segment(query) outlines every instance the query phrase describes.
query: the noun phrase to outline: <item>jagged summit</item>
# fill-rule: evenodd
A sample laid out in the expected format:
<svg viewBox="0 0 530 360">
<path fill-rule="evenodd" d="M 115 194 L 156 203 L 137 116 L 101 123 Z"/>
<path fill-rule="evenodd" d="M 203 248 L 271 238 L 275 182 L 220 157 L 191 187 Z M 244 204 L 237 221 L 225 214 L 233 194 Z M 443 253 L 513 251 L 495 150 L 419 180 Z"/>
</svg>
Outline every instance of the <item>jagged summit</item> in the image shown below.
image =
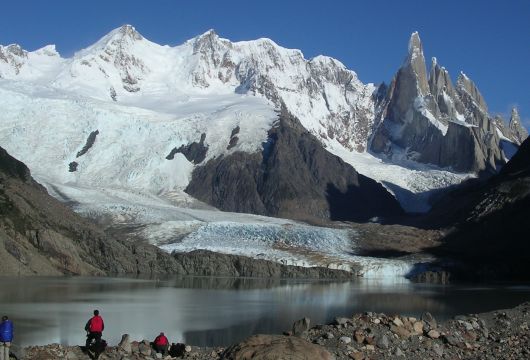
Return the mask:
<svg viewBox="0 0 530 360">
<path fill-rule="evenodd" d="M 143 36 L 136 30 L 134 26 L 127 24 L 125 24 L 120 27 L 115 29 L 111 31 L 108 35 L 111 38 L 125 38 L 135 40 L 142 40 Z"/>
<path fill-rule="evenodd" d="M 418 33 L 414 32 L 410 38 L 406 60 L 395 76 L 388 90 L 384 103 L 379 109 L 379 123 L 374 132 L 370 146 L 373 151 L 392 157 L 405 155 L 408 159 L 454 169 L 458 171 L 492 172 L 508 158 L 501 148 L 499 135 L 502 131 L 497 127 L 494 119 L 488 115 L 486 102 L 474 82 L 461 71 L 454 88 L 448 71 L 439 64 L 437 58 L 432 58 L 429 76 L 427 77 L 422 44 Z"/>
<path fill-rule="evenodd" d="M 526 129 L 522 124 L 517 108 L 513 106 L 509 123 L 509 128 L 511 136 L 515 139 L 517 144 L 522 144 L 527 137 L 528 137 L 528 133 Z"/>
<path fill-rule="evenodd" d="M 411 34 L 409 41 L 408 48 L 409 57 L 415 54 L 416 53 L 424 52 L 423 51 L 421 40 L 418 31 L 416 31 Z"/>
</svg>

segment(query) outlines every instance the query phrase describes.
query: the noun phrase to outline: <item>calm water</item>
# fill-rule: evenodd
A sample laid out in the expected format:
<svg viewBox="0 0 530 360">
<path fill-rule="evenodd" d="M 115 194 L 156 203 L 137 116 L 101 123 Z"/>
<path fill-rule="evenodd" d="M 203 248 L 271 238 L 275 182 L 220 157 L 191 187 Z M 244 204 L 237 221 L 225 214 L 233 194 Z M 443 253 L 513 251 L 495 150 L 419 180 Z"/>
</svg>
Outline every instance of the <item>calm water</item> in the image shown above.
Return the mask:
<svg viewBox="0 0 530 360">
<path fill-rule="evenodd" d="M 196 345 L 226 345 L 240 340 L 254 333 L 278 333 L 289 328 L 294 320 L 307 316 L 315 323 L 325 323 L 337 316 L 349 316 L 354 313 L 368 311 L 417 315 L 424 311 L 429 311 L 439 318 L 445 318 L 458 314 L 473 313 L 514 306 L 530 299 L 530 286 L 442 286 L 406 284 L 388 285 L 366 282 L 347 282 L 337 283 L 313 281 L 213 278 L 183 278 L 160 281 L 110 278 L 0 278 L 0 313 L 9 315 L 15 322 L 15 343 L 19 345 L 44 344 L 55 342 L 66 344 L 83 344 L 85 337 L 84 326 L 94 308 L 100 309 L 106 324 L 104 337 L 112 345 L 116 344 L 124 333 L 129 333 L 133 339 L 152 339 L 163 330 L 173 342 L 184 342 Z"/>
</svg>

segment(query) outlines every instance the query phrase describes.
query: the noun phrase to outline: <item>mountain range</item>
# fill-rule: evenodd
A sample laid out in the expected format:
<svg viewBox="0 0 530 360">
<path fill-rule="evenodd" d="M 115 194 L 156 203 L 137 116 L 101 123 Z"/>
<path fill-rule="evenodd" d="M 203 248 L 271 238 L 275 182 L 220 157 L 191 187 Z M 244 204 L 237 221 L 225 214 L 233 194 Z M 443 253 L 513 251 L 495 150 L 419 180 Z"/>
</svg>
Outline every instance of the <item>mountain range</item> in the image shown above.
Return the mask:
<svg viewBox="0 0 530 360">
<path fill-rule="evenodd" d="M 419 33 L 412 33 L 404 61 L 389 84 L 365 84 L 339 61 L 322 55 L 306 60 L 301 51 L 283 48 L 269 39 L 235 42 L 220 37 L 212 30 L 176 46 L 159 45 L 146 39 L 132 25 L 124 25 L 69 58 L 62 58 L 52 44 L 31 52 L 15 44 L 0 47 L 0 146 L 27 165 L 36 181 L 30 179 L 24 164 L 19 166 L 29 198 L 42 198 L 37 182 L 63 203 L 121 236 L 140 237 L 166 249 L 207 244 L 210 250 L 218 249 L 221 238 L 270 240 L 274 249 L 266 259 L 281 259 L 287 237 L 306 251 L 324 251 L 329 244 L 347 244 L 338 252 L 342 255 L 354 236 L 347 231 L 308 227 L 298 222 L 328 226 L 331 221 L 396 222 L 410 213 L 428 212 L 434 199 L 452 199 L 442 194 L 457 186 L 497 176 L 528 135 L 515 108 L 509 121 L 489 113 L 485 100 L 472 80 L 461 72 L 454 84 L 449 73 L 434 57 L 428 70 Z M 103 244 L 106 234 L 81 226 L 81 236 L 54 217 L 50 223 L 67 230 L 58 232 L 67 244 L 89 238 L 105 252 L 131 253 L 131 244 L 109 237 L 110 251 Z M 67 272 L 127 271 L 146 272 L 144 262 L 99 265 L 91 269 L 89 252 L 77 250 L 79 270 L 67 268 Z M 447 220 L 448 209 L 440 201 L 431 212 L 441 227 L 456 223 L 462 218 Z M 14 231 L 33 247 L 36 237 L 24 230 Z M 143 251 L 163 260 L 162 268 L 171 262 L 150 247 Z M 5 152 L 6 164 L 17 162 Z M 55 216 L 64 210 L 57 205 L 53 205 Z M 338 256 L 335 247 L 328 255 Z M 264 253 L 249 246 L 250 252 Z"/>
<path fill-rule="evenodd" d="M 69 58 L 62 58 L 51 45 L 29 53 L 18 45 L 0 46 L 0 85 L 3 128 L 0 132 L 0 141 L 6 149 L 29 165 L 35 176 L 50 184 L 72 184 L 91 187 L 114 187 L 157 194 L 184 191 L 220 209 L 303 219 L 311 218 L 365 220 L 372 217 L 400 214 L 399 206 L 390 199 L 382 207 L 333 217 L 330 193 L 345 194 L 350 187 L 379 198 L 392 194 L 406 211 L 426 211 L 429 194 L 434 190 L 458 183 L 468 177 L 494 172 L 506 162 L 527 134 L 515 109 L 508 125 L 500 118 L 489 115 L 486 102 L 473 82 L 462 73 L 454 86 L 447 71 L 434 58 L 428 75 L 419 34 L 412 33 L 405 61 L 389 85 L 363 84 L 354 73 L 336 59 L 320 56 L 307 60 L 299 50 L 285 49 L 268 39 L 234 42 L 221 38 L 211 30 L 178 46 L 161 46 L 146 39 L 133 26 L 124 25 Z M 268 157 L 278 144 L 275 139 L 287 122 L 279 120 L 280 112 L 289 115 L 291 127 L 311 138 L 311 146 L 296 145 L 292 140 L 283 145 L 279 156 Z M 294 165 L 299 165 L 295 175 L 308 180 L 301 187 L 307 207 L 296 204 L 301 195 L 285 184 L 285 178 L 270 175 L 291 172 Z M 233 177 L 225 175 L 228 162 L 231 168 L 246 167 L 248 191 L 235 191 Z M 334 162 L 332 154 L 350 166 L 342 176 L 326 166 Z M 324 162 L 312 162 L 308 153 L 318 148 L 324 150 Z M 383 185 L 379 187 L 367 180 L 360 182 L 353 178 L 359 173 Z M 271 193 L 280 194 L 280 199 L 270 197 Z M 302 156 L 289 157 L 298 151 Z"/>
</svg>

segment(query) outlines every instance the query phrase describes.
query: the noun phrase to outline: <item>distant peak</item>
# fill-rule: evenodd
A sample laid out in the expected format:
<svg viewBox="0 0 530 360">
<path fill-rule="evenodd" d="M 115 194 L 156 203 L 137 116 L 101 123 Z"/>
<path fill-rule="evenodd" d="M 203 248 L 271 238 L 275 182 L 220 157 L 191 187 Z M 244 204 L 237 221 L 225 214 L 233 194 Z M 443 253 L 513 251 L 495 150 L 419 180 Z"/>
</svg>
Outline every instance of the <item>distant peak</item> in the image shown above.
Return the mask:
<svg viewBox="0 0 530 360">
<path fill-rule="evenodd" d="M 461 79 L 466 81 L 470 81 L 470 78 L 462 71 L 461 70 L 458 77 L 459 81 Z"/>
<path fill-rule="evenodd" d="M 425 61 L 422 44 L 418 32 L 413 32 L 410 37 L 408 47 L 408 54 L 405 61 L 404 65 L 406 66 L 410 64 L 414 67 L 422 66 L 425 67 Z"/>
<path fill-rule="evenodd" d="M 48 45 L 47 45 L 35 51 L 36 54 L 40 54 L 50 56 L 59 56 L 59 54 L 56 49 L 56 45 L 52 44 Z"/>
<path fill-rule="evenodd" d="M 24 50 L 20 45 L 16 44 L 11 44 L 4 47 L 0 46 L 0 52 L 2 47 L 3 48 L 5 52 L 6 52 L 18 57 L 26 57 L 27 55 L 27 51 Z"/>
<path fill-rule="evenodd" d="M 513 122 L 517 122 L 521 119 L 520 118 L 518 111 L 516 107 L 512 107 L 511 113 L 511 117 L 510 121 Z"/>
<path fill-rule="evenodd" d="M 432 57 L 431 62 L 433 67 L 434 67 L 438 65 L 437 59 L 436 57 Z"/>
<path fill-rule="evenodd" d="M 142 40 L 143 36 L 135 29 L 135 27 L 129 24 L 125 24 L 120 27 L 121 28 L 116 29 L 118 34 L 119 34 L 124 37 L 127 37 L 136 40 Z"/>
<path fill-rule="evenodd" d="M 216 31 L 212 28 L 211 28 L 201 35 L 202 36 L 217 36 L 217 35 Z"/>
<path fill-rule="evenodd" d="M 409 41 L 409 47 L 408 45 L 409 55 L 411 55 L 416 52 L 423 52 L 421 40 L 417 31 L 416 31 L 411 34 Z"/>
<path fill-rule="evenodd" d="M 202 34 L 196 37 L 195 40 L 198 41 L 205 39 L 215 39 L 220 38 L 214 29 L 210 29 L 208 30 Z"/>
</svg>

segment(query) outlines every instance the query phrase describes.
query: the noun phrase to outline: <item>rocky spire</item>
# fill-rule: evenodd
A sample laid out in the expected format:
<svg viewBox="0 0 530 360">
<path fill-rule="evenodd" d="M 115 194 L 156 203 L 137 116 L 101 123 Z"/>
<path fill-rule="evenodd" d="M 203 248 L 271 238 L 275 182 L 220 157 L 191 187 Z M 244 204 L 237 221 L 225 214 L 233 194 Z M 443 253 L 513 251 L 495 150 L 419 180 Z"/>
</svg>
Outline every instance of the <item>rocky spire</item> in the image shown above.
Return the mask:
<svg viewBox="0 0 530 360">
<path fill-rule="evenodd" d="M 444 90 L 448 95 L 452 95 L 454 93 L 454 89 L 449 73 L 445 68 L 440 66 L 437 61 L 436 57 L 432 57 L 431 68 L 429 78 L 429 85 L 430 91 L 433 96 L 438 97 Z"/>
<path fill-rule="evenodd" d="M 423 48 L 418 32 L 412 33 L 409 41 L 408 50 L 408 55 L 402 67 L 408 69 L 414 73 L 417 81 L 417 87 L 421 95 L 429 94 L 429 89 L 427 79 L 425 60 L 423 52 Z"/>
<path fill-rule="evenodd" d="M 473 81 L 465 74 L 461 71 L 457 81 L 457 89 L 460 94 L 463 98 L 470 97 L 483 112 L 487 114 L 488 110 L 487 105 L 483 97 Z"/>
<path fill-rule="evenodd" d="M 516 143 L 520 144 L 528 137 L 528 133 L 526 129 L 522 124 L 517 108 L 513 106 L 509 123 L 509 129 L 511 137 Z"/>
</svg>

